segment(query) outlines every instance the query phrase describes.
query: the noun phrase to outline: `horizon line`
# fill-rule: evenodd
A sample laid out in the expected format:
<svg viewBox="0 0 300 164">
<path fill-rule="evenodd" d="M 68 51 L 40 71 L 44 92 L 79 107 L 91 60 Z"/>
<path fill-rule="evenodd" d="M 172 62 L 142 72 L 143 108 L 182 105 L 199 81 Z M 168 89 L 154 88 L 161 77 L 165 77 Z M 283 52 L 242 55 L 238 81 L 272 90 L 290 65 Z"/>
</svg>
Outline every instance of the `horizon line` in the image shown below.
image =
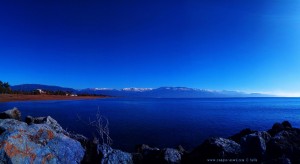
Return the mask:
<svg viewBox="0 0 300 164">
<path fill-rule="evenodd" d="M 120 88 L 102 87 L 90 87 L 84 88 L 78 89 L 80 88 L 67 87 L 54 84 L 43 84 L 31 83 L 28 83 L 24 84 L 19 84 L 13 85 L 11 86 L 24 85 L 43 85 L 60 87 L 67 88 L 71 88 L 76 90 L 91 89 L 113 89 L 120 90 L 128 88 L 147 89 L 155 89 L 164 87 L 177 88 L 184 88 L 197 89 L 202 90 L 219 92 L 222 91 L 228 91 L 241 92 L 247 94 L 262 94 L 277 97 L 300 97 L 300 92 L 295 92 L 277 91 L 247 91 L 235 90 L 217 89 L 209 89 L 192 87 L 180 86 L 168 86 L 166 85 L 158 87 L 126 87 Z"/>
</svg>

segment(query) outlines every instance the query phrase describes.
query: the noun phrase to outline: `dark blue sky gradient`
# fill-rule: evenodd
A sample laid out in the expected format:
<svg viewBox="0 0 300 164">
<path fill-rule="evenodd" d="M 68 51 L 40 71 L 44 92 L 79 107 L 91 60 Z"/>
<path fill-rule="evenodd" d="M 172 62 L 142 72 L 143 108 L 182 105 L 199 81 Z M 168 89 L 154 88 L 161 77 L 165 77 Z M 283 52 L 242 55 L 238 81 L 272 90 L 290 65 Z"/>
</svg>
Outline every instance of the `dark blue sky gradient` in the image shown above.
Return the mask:
<svg viewBox="0 0 300 164">
<path fill-rule="evenodd" d="M 26 0 L 14 1 L 0 1 L 0 44 L 1 66 L 0 75 L 2 80 L 15 84 L 28 83 L 36 83 L 51 84 L 76 88 L 97 87 L 110 87 L 114 88 L 135 87 L 182 86 L 201 88 L 240 90 L 253 91 L 300 92 L 300 51 L 300 2 L 296 0 L 292 1 L 256 0 L 210 0 L 180 1 L 176 0 L 168 1 L 143 1 L 139 0 L 133 1 L 82 1 Z"/>
</svg>

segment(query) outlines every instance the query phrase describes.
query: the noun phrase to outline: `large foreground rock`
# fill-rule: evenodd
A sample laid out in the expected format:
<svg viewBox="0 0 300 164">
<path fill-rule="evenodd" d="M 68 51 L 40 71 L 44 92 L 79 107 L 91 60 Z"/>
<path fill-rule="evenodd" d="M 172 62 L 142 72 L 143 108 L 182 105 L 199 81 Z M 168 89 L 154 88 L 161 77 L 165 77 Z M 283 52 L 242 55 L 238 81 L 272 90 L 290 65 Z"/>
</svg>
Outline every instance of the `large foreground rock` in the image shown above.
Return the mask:
<svg viewBox="0 0 300 164">
<path fill-rule="evenodd" d="M 83 158 L 84 154 L 84 150 L 78 141 L 72 139 L 64 135 L 65 134 L 58 133 L 54 130 L 47 124 L 37 124 L 27 125 L 26 123 L 22 122 L 12 119 L 1 119 L 0 122 L 1 135 L 0 136 L 0 163 L 17 163 L 15 164 L 24 163 L 58 163 L 65 164 L 63 163 L 73 164 L 80 163 Z"/>
</svg>

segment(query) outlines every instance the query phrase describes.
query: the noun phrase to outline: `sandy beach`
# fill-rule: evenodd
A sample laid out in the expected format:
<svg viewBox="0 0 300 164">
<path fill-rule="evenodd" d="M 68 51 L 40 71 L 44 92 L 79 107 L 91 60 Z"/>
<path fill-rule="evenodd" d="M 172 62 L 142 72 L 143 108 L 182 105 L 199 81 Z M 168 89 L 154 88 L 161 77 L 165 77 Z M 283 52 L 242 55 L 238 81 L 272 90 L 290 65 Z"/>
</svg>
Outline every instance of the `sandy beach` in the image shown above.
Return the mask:
<svg viewBox="0 0 300 164">
<path fill-rule="evenodd" d="M 71 96 L 52 95 L 32 95 L 14 94 L 0 94 L 0 102 L 6 102 L 23 101 L 31 101 L 48 100 L 74 100 L 89 99 L 93 99 L 106 98 L 107 96 Z"/>
</svg>

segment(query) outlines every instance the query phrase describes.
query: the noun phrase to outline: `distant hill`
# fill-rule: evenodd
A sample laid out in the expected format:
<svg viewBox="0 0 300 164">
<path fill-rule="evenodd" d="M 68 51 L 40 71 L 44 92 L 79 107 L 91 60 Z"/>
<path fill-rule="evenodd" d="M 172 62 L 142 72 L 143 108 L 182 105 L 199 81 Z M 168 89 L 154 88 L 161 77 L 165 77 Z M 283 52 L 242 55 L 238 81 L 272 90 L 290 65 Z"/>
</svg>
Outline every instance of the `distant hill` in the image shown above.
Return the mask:
<svg viewBox="0 0 300 164">
<path fill-rule="evenodd" d="M 36 84 L 21 84 L 23 85 L 19 85 L 11 86 L 11 89 L 17 91 L 32 91 L 38 89 L 53 91 L 65 91 L 76 92 L 78 91 L 72 88 L 69 88 L 57 86 L 46 85 Z"/>
<path fill-rule="evenodd" d="M 158 88 L 126 88 L 118 90 L 117 89 L 99 88 L 90 88 L 82 90 L 79 91 L 83 93 L 96 94 L 101 94 L 114 96 L 129 97 L 142 97 L 163 98 L 202 98 L 211 97 L 209 98 L 216 97 L 271 97 L 271 95 L 267 95 L 256 93 L 248 93 L 233 91 L 216 91 L 212 90 L 196 89 L 184 87 L 162 87 Z"/>
<path fill-rule="evenodd" d="M 183 87 L 171 87 L 149 88 L 125 88 L 121 89 L 99 88 L 90 88 L 79 90 L 75 90 L 77 89 L 63 87 L 46 85 L 34 84 L 22 84 L 24 85 L 19 85 L 11 86 L 12 90 L 25 91 L 32 91 L 38 89 L 54 91 L 68 91 L 79 94 L 90 94 L 105 95 L 121 97 L 128 97 L 161 98 L 202 98 L 225 97 L 272 97 L 272 95 L 266 95 L 258 93 L 247 93 L 235 91 L 225 91 L 227 90 L 220 91 L 210 90 L 198 89 Z"/>
</svg>

